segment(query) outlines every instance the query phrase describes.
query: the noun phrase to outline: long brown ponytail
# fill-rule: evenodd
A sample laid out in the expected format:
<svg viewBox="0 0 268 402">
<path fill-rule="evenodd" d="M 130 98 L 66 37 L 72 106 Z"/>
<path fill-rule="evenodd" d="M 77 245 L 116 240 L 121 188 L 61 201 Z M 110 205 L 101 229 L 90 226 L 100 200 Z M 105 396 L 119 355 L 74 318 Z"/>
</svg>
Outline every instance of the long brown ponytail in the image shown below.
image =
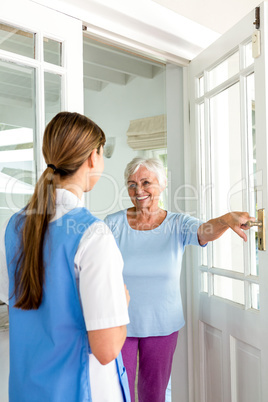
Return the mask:
<svg viewBox="0 0 268 402">
<path fill-rule="evenodd" d="M 86 160 L 94 149 L 99 150 L 105 143 L 105 136 L 102 130 L 92 121 L 86 117 L 77 113 L 61 112 L 55 116 L 47 126 L 44 133 L 43 144 L 42 150 L 46 163 L 53 166 L 47 168 L 42 175 L 36 185 L 34 193 L 29 203 L 24 210 L 22 215 L 25 219 L 21 236 L 21 247 L 15 274 L 15 294 L 16 300 L 15 307 L 27 310 L 38 309 L 42 300 L 45 269 L 43 255 L 43 247 L 45 235 L 48 230 L 50 220 L 55 216 L 56 185 L 60 175 L 61 178 L 73 175 Z"/>
</svg>

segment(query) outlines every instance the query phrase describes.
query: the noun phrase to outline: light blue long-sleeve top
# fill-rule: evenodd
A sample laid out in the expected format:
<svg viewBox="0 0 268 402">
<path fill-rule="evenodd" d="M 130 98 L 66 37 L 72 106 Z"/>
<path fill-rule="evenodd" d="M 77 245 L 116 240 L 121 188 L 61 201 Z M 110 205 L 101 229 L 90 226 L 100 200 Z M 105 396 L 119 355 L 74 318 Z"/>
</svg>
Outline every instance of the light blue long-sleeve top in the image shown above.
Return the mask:
<svg viewBox="0 0 268 402">
<path fill-rule="evenodd" d="M 123 276 L 131 297 L 129 308 L 130 323 L 128 327 L 128 337 L 166 336 L 181 329 L 185 324 L 181 297 L 180 284 L 181 264 L 185 245 L 199 245 L 197 234 L 198 227 L 204 222 L 190 216 L 182 214 L 167 212 L 167 216 L 160 226 L 153 230 L 141 231 L 131 228 L 127 219 L 127 209 L 107 216 L 105 221 L 112 231 L 123 257 L 124 263 Z"/>
</svg>

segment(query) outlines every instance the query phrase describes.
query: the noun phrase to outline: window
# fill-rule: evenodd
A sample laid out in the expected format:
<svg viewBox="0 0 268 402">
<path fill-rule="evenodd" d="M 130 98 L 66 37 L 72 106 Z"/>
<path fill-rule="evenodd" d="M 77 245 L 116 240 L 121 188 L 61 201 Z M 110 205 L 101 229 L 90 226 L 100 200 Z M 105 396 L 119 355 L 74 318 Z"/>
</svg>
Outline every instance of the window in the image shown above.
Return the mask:
<svg viewBox="0 0 268 402">
<path fill-rule="evenodd" d="M 198 109 L 199 123 L 199 136 L 201 169 L 199 174 L 200 190 L 200 209 L 202 219 L 207 220 L 211 217 L 221 216 L 227 212 L 247 210 L 252 216 L 256 215 L 257 198 L 256 145 L 254 122 L 255 114 L 254 105 L 255 97 L 253 60 L 250 51 L 252 42 L 248 41 L 228 55 L 218 64 L 201 73 L 196 79 L 197 85 L 196 105 Z M 253 230 L 247 232 L 248 242 L 244 243 L 234 232 L 228 231 L 220 238 L 201 251 L 201 291 L 239 304 L 248 308 L 259 309 L 258 258 L 258 251 L 256 245 L 256 234 Z M 241 103 L 241 93 L 246 94 L 246 104 Z"/>
<path fill-rule="evenodd" d="M 9 217 L 26 205 L 33 191 L 37 177 L 40 161 L 41 147 L 36 128 L 43 132 L 44 126 L 62 108 L 62 77 L 64 73 L 62 66 L 62 43 L 43 37 L 43 48 L 37 38 L 43 34 L 19 29 L 17 27 L 1 24 L 0 29 L 0 153 L 0 228 Z M 43 125 L 41 116 L 43 112 L 43 103 L 44 107 L 45 121 Z"/>
</svg>

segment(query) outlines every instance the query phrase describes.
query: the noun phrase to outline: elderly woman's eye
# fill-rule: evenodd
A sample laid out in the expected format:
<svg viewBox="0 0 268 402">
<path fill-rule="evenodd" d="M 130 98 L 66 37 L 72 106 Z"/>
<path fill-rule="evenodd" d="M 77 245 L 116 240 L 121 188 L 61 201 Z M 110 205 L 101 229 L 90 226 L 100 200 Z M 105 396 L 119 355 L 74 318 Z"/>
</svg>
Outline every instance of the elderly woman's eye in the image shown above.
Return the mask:
<svg viewBox="0 0 268 402">
<path fill-rule="evenodd" d="M 132 189 L 136 187 L 136 184 L 132 183 L 134 184 L 130 184 L 129 183 L 128 188 Z"/>
<path fill-rule="evenodd" d="M 150 185 L 150 182 L 146 181 L 145 181 L 142 183 L 146 186 Z"/>
</svg>

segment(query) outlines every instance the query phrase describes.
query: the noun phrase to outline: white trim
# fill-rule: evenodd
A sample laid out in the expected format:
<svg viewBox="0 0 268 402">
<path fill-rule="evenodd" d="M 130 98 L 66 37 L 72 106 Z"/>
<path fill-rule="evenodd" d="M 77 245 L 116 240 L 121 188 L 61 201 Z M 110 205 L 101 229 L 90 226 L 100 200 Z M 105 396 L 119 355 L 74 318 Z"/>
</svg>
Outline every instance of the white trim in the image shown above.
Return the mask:
<svg viewBox="0 0 268 402">
<path fill-rule="evenodd" d="M 102 40 L 106 43 L 112 45 L 118 46 L 124 50 L 130 50 L 135 51 L 136 54 L 143 56 L 148 56 L 153 59 L 165 63 L 170 63 L 175 64 L 181 66 L 186 66 L 190 63 L 189 59 L 184 58 L 180 56 L 172 54 L 171 52 L 163 51 L 154 47 L 141 43 L 130 38 L 125 37 L 98 27 L 92 25 L 88 25 L 87 28 L 86 33 L 93 38 L 97 38 Z"/>
<path fill-rule="evenodd" d="M 181 65 L 186 65 L 189 61 L 220 36 L 219 34 L 156 3 L 149 0 L 137 0 L 129 6 L 129 2 L 121 0 L 112 1 L 102 0 L 87 0 L 86 2 L 82 0 L 67 0 L 63 1 L 55 0 L 30 0 L 33 2 L 41 4 L 71 16 L 82 21 L 88 27 L 88 31 L 96 37 L 101 38 L 108 43 L 111 43 L 149 55 L 163 61 Z"/>
<path fill-rule="evenodd" d="M 5 61 L 10 62 L 28 67 L 38 68 L 39 64 L 40 66 L 40 61 L 37 59 L 32 59 L 28 57 L 10 52 L 6 51 L 0 49 L 0 61 Z M 38 47 L 35 48 L 38 49 Z"/>
<path fill-rule="evenodd" d="M 193 332 L 192 309 L 193 308 L 192 301 L 193 303 L 192 294 L 192 269 L 186 269 L 186 275 L 187 297 L 186 296 L 187 304 L 187 318 L 186 322 L 187 328 L 187 349 L 188 371 L 188 402 L 194 402 L 194 365 Z M 189 134 L 190 128 L 190 107 L 189 102 L 188 69 L 184 67 L 183 72 L 183 99 L 184 121 L 184 154 L 187 155 L 186 145 L 187 143 L 186 139 Z M 186 253 L 186 263 L 188 266 L 191 257 L 186 248 L 185 255 Z M 187 176 L 187 170 L 189 169 L 184 169 L 184 182 L 189 183 Z"/>
</svg>

